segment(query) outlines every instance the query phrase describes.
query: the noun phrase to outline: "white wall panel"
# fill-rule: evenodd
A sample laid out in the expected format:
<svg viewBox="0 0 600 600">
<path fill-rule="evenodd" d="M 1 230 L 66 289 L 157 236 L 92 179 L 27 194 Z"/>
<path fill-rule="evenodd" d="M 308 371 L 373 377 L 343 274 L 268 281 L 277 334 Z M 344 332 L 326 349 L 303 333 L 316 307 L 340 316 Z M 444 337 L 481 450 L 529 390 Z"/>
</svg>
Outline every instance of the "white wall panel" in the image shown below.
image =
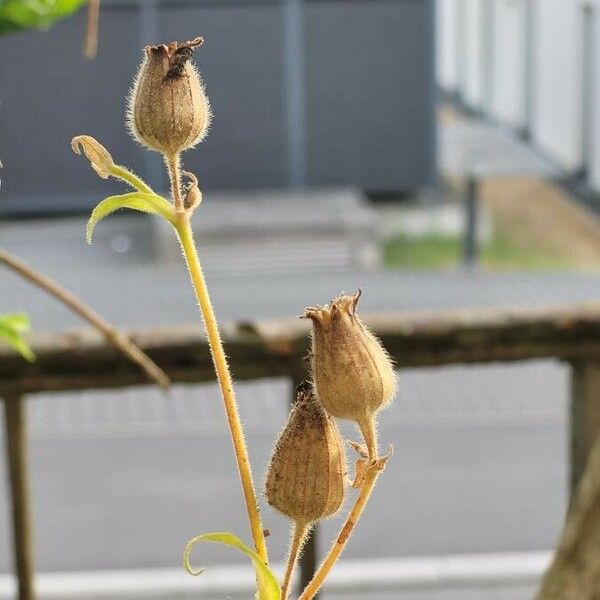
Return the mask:
<svg viewBox="0 0 600 600">
<path fill-rule="evenodd" d="M 466 104 L 473 108 L 481 109 L 484 101 L 484 89 L 483 66 L 484 55 L 483 22 L 483 0 L 462 0 L 464 4 L 464 29 L 464 77 L 462 81 L 460 90 L 462 97 Z"/>
<path fill-rule="evenodd" d="M 582 8 L 579 0 L 537 0 L 534 29 L 536 33 L 534 56 L 535 81 L 533 103 L 533 118 L 532 129 L 535 142 L 558 161 L 565 169 L 576 169 L 581 166 L 582 158 L 582 65 Z"/>
<path fill-rule="evenodd" d="M 592 37 L 590 46 L 591 54 L 590 73 L 591 77 L 589 93 L 590 93 L 589 104 L 590 109 L 589 113 L 590 121 L 588 124 L 589 130 L 589 150 L 588 179 L 590 184 L 595 190 L 600 192 L 600 108 L 598 104 L 600 100 L 600 2 L 597 2 L 593 14 L 591 29 Z"/>
<path fill-rule="evenodd" d="M 493 117 L 506 124 L 513 127 L 524 127 L 526 118 L 526 38 L 527 28 L 526 21 L 527 15 L 526 2 L 531 0 L 494 0 L 492 16 L 493 31 L 492 36 L 492 86 L 490 111 Z"/>
<path fill-rule="evenodd" d="M 458 4 L 457 0 L 436 0 L 436 75 L 438 85 L 446 91 L 453 92 L 457 90 L 459 78 L 458 69 L 458 43 L 457 36 L 458 14 Z"/>
</svg>

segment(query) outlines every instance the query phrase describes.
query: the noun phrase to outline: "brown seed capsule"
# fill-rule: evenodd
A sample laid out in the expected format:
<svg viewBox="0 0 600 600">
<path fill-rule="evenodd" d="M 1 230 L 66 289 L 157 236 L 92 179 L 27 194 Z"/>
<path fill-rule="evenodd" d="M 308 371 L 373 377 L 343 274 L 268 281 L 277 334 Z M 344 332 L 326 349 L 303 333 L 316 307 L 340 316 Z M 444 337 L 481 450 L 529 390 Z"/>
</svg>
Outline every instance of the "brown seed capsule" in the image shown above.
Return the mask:
<svg viewBox="0 0 600 600">
<path fill-rule="evenodd" d="M 184 43 L 172 42 L 168 45 L 148 46 L 145 50 L 145 57 L 139 71 L 131 94 L 128 115 L 128 123 L 133 136 L 145 146 L 171 156 L 190 148 L 202 140 L 207 132 L 211 117 L 210 108 L 200 77 L 190 60 L 195 48 L 203 44 L 203 39 L 199 37 Z"/>
<path fill-rule="evenodd" d="M 312 384 L 302 384 L 297 391 L 297 398 L 286 425 L 278 439 L 267 471 L 266 488 L 266 495 L 268 503 L 297 523 L 308 524 L 334 514 L 342 505 L 344 494 L 345 456 L 343 442 L 336 424 L 327 414 L 314 395 Z"/>
<path fill-rule="evenodd" d="M 360 291 L 353 295 L 342 295 L 322 307 L 310 307 L 305 310 L 304 317 L 311 319 L 313 325 L 312 336 L 312 367 L 316 393 L 324 407 L 332 416 L 356 421 L 364 432 L 367 424 L 372 422 L 374 414 L 389 403 L 394 395 L 396 380 L 391 359 L 377 338 L 369 331 L 356 314 L 356 306 L 360 295 Z"/>
</svg>

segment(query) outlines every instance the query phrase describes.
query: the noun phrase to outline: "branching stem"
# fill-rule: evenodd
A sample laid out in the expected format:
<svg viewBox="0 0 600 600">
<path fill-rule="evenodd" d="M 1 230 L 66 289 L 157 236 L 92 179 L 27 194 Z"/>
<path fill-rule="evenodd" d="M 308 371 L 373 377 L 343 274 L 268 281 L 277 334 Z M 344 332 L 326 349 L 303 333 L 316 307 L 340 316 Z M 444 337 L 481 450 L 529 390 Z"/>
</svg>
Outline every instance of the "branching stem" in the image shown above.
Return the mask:
<svg viewBox="0 0 600 600">
<path fill-rule="evenodd" d="M 224 407 L 231 435 L 255 548 L 258 555 L 264 563 L 268 563 L 267 547 L 259 513 L 249 460 L 231 378 L 216 319 L 195 245 L 189 219 L 187 213 L 180 213 L 175 225 L 203 319 L 218 381 L 221 389 Z"/>
<path fill-rule="evenodd" d="M 377 438 L 377 433 L 374 419 L 370 416 L 359 422 L 359 427 L 367 448 L 368 456 L 370 462 L 376 461 L 378 457 Z"/>
<path fill-rule="evenodd" d="M 113 164 L 110 168 L 110 173 L 112 176 L 122 180 L 143 193 L 154 194 L 154 192 L 151 187 L 129 170 L 122 166 Z"/>
<path fill-rule="evenodd" d="M 308 523 L 299 521 L 294 524 L 292 530 L 292 536 L 284 575 L 281 588 L 281 600 L 287 600 L 293 576 L 300 554 L 304 542 L 309 531 Z"/>
<path fill-rule="evenodd" d="M 338 535 L 321 565 L 301 595 L 299 600 L 312 600 L 324 583 L 329 573 L 341 555 L 373 491 L 379 475 L 383 469 L 387 458 L 379 459 L 378 454 L 376 428 L 374 419 L 369 418 L 359 422 L 359 427 L 363 436 L 368 452 L 369 462 L 359 494 Z"/>
<path fill-rule="evenodd" d="M 98 29 L 100 6 L 100 0 L 89 0 L 84 41 L 84 54 L 87 59 L 92 59 L 96 57 L 98 44 Z"/>
<path fill-rule="evenodd" d="M 328 553 L 323 562 L 310 582 L 300 596 L 299 600 L 312 600 L 324 583 L 328 575 L 343 551 L 372 493 L 381 470 L 375 462 L 369 467 L 359 494 L 338 536 L 334 541 Z"/>
<path fill-rule="evenodd" d="M 181 193 L 181 180 L 180 159 L 179 154 L 165 155 L 164 157 L 171 184 L 171 193 L 176 213 L 183 213 L 185 209 Z"/>
<path fill-rule="evenodd" d="M 143 351 L 124 335 L 116 329 L 95 311 L 76 296 L 45 275 L 35 270 L 27 264 L 0 248 L 0 262 L 30 282 L 53 296 L 99 331 L 106 339 L 142 368 L 150 378 L 157 382 L 163 390 L 169 387 L 170 381 L 166 373 L 155 364 Z"/>
</svg>

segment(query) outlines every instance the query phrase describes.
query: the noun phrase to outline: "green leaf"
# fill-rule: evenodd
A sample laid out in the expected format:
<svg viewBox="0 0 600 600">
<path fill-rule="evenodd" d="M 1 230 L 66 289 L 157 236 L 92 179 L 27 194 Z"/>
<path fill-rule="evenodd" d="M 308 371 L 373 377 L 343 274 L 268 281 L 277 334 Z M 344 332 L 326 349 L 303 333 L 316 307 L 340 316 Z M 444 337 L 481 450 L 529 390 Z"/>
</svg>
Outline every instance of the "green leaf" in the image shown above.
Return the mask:
<svg viewBox="0 0 600 600">
<path fill-rule="evenodd" d="M 174 224 L 174 216 L 173 207 L 170 202 L 160 196 L 154 194 L 137 192 L 133 192 L 125 194 L 119 195 L 109 197 L 99 203 L 94 209 L 87 224 L 86 233 L 86 241 L 91 244 L 94 229 L 98 222 L 115 211 L 126 208 L 148 213 L 159 214 L 172 224 Z"/>
<path fill-rule="evenodd" d="M 30 330 L 30 324 L 28 316 L 22 313 L 17 313 L 6 315 L 0 315 L 0 338 L 10 345 L 26 359 L 32 363 L 35 359 L 35 355 L 27 343 L 22 336 Z"/>
<path fill-rule="evenodd" d="M 193 575 L 200 575 L 204 569 L 195 570 L 191 567 L 190 560 L 191 553 L 195 545 L 200 542 L 213 542 L 225 544 L 238 550 L 251 558 L 255 569 L 258 585 L 257 600 L 279 600 L 281 593 L 277 580 L 271 570 L 263 563 L 258 555 L 241 541 L 237 536 L 227 532 L 216 532 L 200 535 L 195 537 L 189 541 L 184 552 L 183 560 L 185 569 Z"/>
<path fill-rule="evenodd" d="M 45 29 L 50 27 L 54 22 L 71 14 L 84 4 L 87 0 L 0 0 L 0 33 L 5 33 L 22 29 Z"/>
</svg>

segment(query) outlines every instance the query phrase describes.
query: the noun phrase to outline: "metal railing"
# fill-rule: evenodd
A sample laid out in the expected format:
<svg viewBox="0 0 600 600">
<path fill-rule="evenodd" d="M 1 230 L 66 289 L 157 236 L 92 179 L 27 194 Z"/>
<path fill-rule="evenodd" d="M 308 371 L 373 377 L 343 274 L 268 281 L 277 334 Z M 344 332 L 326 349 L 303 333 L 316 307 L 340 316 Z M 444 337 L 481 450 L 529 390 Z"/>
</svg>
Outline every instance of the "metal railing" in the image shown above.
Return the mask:
<svg viewBox="0 0 600 600">
<path fill-rule="evenodd" d="M 600 430 L 600 303 L 567 307 L 540 309 L 494 309 L 373 315 L 365 320 L 381 338 L 399 368 L 530 360 L 555 357 L 572 365 L 571 420 L 570 485 L 574 488 L 582 472 L 593 441 Z M 20 600 L 34 600 L 34 550 L 31 540 L 31 518 L 24 396 L 41 392 L 125 387 L 148 384 L 145 375 L 92 331 L 82 331 L 38 335 L 31 341 L 38 360 L 28 364 L 8 349 L 0 348 L 0 395 L 5 405 L 6 448 L 9 468 L 14 540 L 14 563 L 16 567 Z M 285 376 L 296 382 L 307 376 L 308 323 L 288 319 L 239 322 L 223 326 L 224 342 L 236 380 L 244 380 Z M 129 336 L 166 371 L 174 382 L 213 382 L 214 375 L 210 353 L 206 340 L 197 325 L 133 330 Z M 302 583 L 312 576 L 317 560 L 316 539 L 314 535 L 305 552 L 302 567 Z"/>
</svg>

